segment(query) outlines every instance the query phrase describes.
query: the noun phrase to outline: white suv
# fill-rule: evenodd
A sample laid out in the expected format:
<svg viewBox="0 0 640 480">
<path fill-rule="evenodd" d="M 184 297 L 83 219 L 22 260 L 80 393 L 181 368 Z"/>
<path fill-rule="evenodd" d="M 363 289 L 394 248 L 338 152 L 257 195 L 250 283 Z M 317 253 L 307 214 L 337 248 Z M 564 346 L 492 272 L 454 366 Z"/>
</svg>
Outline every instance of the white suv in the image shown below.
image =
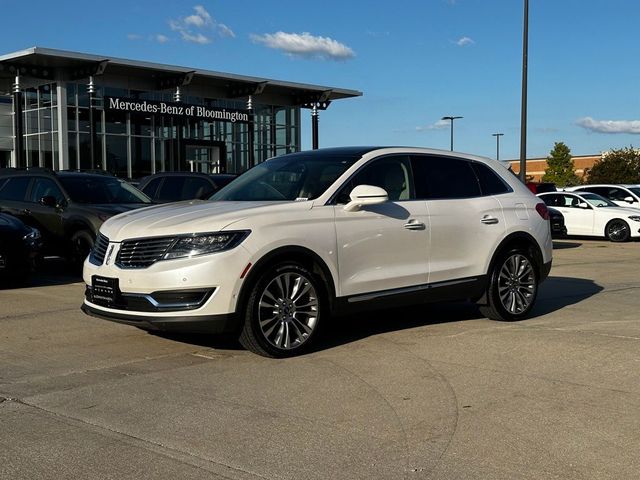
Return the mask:
<svg viewBox="0 0 640 480">
<path fill-rule="evenodd" d="M 306 350 L 329 315 L 367 309 L 430 301 L 470 299 L 480 304 L 483 314 L 492 319 L 513 320 L 525 317 L 532 309 L 540 283 L 551 269 L 552 249 L 547 208 L 515 176 L 494 160 L 448 152 L 416 148 L 345 147 L 296 153 L 273 158 L 248 171 L 214 195 L 210 201 L 194 201 L 155 206 L 118 215 L 104 222 L 93 251 L 84 263 L 84 279 L 87 285 L 83 310 L 91 315 L 147 329 L 211 332 L 238 331 L 242 345 L 258 354 L 276 357 L 292 355 Z"/>
</svg>

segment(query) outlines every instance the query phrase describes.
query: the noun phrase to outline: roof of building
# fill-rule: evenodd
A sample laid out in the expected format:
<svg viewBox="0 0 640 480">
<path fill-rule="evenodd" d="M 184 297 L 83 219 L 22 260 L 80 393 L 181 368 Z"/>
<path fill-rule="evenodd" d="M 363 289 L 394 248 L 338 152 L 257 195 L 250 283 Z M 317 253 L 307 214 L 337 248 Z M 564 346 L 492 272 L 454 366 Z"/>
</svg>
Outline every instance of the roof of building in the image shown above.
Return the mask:
<svg viewBox="0 0 640 480">
<path fill-rule="evenodd" d="M 360 96 L 362 92 L 355 90 L 285 81 L 170 65 L 91 54 L 37 47 L 33 47 L 0 56 L 0 80 L 13 79 L 18 71 L 22 76 L 55 80 L 57 74 L 64 73 L 65 79 L 86 78 L 90 75 L 97 75 L 101 67 L 110 74 L 137 75 L 152 79 L 156 84 L 158 90 L 171 88 L 183 82 L 204 84 L 224 90 L 228 94 L 227 99 L 266 92 L 272 95 L 283 95 L 289 98 L 291 104 L 302 105 L 311 102 L 323 102 Z"/>
</svg>

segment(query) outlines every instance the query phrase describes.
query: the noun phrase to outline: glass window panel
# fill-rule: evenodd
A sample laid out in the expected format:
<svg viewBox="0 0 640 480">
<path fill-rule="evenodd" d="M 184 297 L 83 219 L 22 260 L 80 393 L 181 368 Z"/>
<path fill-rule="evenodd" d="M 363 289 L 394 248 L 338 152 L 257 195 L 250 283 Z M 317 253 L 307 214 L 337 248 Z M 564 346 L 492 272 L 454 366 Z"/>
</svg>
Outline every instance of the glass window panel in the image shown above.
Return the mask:
<svg viewBox="0 0 640 480">
<path fill-rule="evenodd" d="M 119 97 L 127 97 L 128 95 L 128 89 L 109 87 L 104 87 L 104 96 Z"/>
<path fill-rule="evenodd" d="M 142 137 L 131 137 L 132 145 L 132 178 L 138 179 L 151 174 L 152 173 L 151 145 L 151 139 Z"/>
<path fill-rule="evenodd" d="M 68 143 L 69 165 L 69 169 L 79 169 L 78 161 L 77 138 L 77 133 L 68 133 Z"/>
<path fill-rule="evenodd" d="M 76 104 L 76 84 L 72 83 L 67 83 L 66 87 L 67 93 L 67 105 L 71 106 L 75 106 Z"/>
<path fill-rule="evenodd" d="M 57 131 L 58 129 L 57 107 L 53 107 L 51 110 L 51 127 L 52 131 Z"/>
<path fill-rule="evenodd" d="M 160 172 L 165 171 L 165 150 L 163 147 L 163 140 L 155 140 L 155 171 Z M 165 142 L 168 143 L 170 142 Z"/>
<path fill-rule="evenodd" d="M 90 132 L 89 119 L 89 108 L 78 108 L 78 121 L 79 131 L 84 132 Z"/>
<path fill-rule="evenodd" d="M 68 130 L 71 131 L 77 131 L 76 114 L 76 108 L 74 107 L 68 107 L 67 110 L 67 120 Z"/>
<path fill-rule="evenodd" d="M 107 134 L 127 134 L 127 116 L 126 112 L 114 111 L 109 110 L 104 112 L 105 118 L 105 130 Z"/>
<path fill-rule="evenodd" d="M 42 157 L 42 166 L 48 168 L 53 169 L 53 156 L 52 135 L 48 133 L 40 135 L 40 145 Z"/>
<path fill-rule="evenodd" d="M 36 167 L 40 166 L 39 155 L 39 140 L 38 135 L 31 135 L 25 137 L 26 141 L 26 165 L 29 167 Z"/>
<path fill-rule="evenodd" d="M 54 83 L 50 85 L 51 101 L 52 106 L 54 106 L 58 104 L 57 87 L 57 85 L 58 84 Z"/>
<path fill-rule="evenodd" d="M 128 144 L 127 137 L 112 135 L 106 135 L 106 152 L 107 156 L 106 161 L 106 170 L 115 175 L 122 178 L 128 178 L 128 173 L 127 163 L 128 155 Z"/>
<path fill-rule="evenodd" d="M 38 125 L 38 110 L 32 110 L 25 112 L 25 133 L 28 134 L 38 133 L 39 130 Z"/>
<path fill-rule="evenodd" d="M 43 108 L 39 110 L 40 122 L 40 132 L 48 132 L 52 131 L 52 110 L 49 108 Z"/>
<path fill-rule="evenodd" d="M 140 115 L 131 115 L 131 127 L 133 135 L 148 136 L 152 136 L 152 116 Z"/>
<path fill-rule="evenodd" d="M 39 99 L 39 107 L 50 107 L 52 103 L 51 100 L 51 87 L 49 84 L 45 84 L 38 87 Z"/>
<path fill-rule="evenodd" d="M 79 84 L 77 85 L 78 97 L 78 105 L 84 107 L 88 107 L 89 105 L 89 96 L 87 86 L 86 84 Z"/>
<path fill-rule="evenodd" d="M 24 90 L 24 95 L 25 109 L 33 109 L 38 107 L 38 96 L 36 88 L 29 88 Z"/>
<path fill-rule="evenodd" d="M 90 151 L 90 135 L 88 134 L 80 133 L 79 138 L 80 170 L 90 170 L 94 168 L 91 158 Z"/>
</svg>

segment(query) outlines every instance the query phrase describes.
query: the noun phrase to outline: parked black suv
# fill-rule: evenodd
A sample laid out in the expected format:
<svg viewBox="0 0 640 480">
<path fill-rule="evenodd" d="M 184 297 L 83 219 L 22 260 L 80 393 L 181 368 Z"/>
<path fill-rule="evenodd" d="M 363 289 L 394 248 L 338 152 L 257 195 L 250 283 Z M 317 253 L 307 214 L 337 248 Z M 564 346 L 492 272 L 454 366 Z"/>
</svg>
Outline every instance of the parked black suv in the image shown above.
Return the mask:
<svg viewBox="0 0 640 480">
<path fill-rule="evenodd" d="M 41 231 L 43 239 L 43 255 L 58 255 L 65 256 L 75 264 L 80 265 L 92 247 L 101 224 L 108 218 L 119 213 L 151 204 L 151 200 L 141 192 L 124 181 L 108 175 L 71 172 L 57 172 L 41 169 L 29 170 L 5 169 L 0 171 L 0 212 L 11 214 L 27 224 Z"/>
<path fill-rule="evenodd" d="M 207 199 L 213 194 L 236 178 L 238 175 L 228 174 L 208 174 L 192 172 L 163 172 L 146 177 L 140 181 L 138 188 L 151 198 L 155 202 L 161 203 L 174 202 L 183 200 L 202 199 Z"/>
<path fill-rule="evenodd" d="M 26 225 L 18 219 L 10 215 L 0 213 L 0 285 L 8 284 L 12 285 L 19 284 L 27 280 L 31 270 L 32 264 L 41 247 L 41 237 L 40 232 L 36 229 Z"/>
</svg>

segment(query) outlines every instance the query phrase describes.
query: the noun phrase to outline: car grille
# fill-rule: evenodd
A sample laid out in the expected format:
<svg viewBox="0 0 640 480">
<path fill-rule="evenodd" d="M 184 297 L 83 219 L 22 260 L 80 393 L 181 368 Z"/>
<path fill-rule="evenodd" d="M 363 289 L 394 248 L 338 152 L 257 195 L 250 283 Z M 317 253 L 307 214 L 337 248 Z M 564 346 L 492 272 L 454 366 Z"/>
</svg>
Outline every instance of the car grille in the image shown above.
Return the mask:
<svg viewBox="0 0 640 480">
<path fill-rule="evenodd" d="M 109 242 L 109 239 L 105 236 L 99 233 L 90 254 L 89 261 L 96 265 L 102 265 L 105 257 Z"/>
<path fill-rule="evenodd" d="M 163 256 L 176 240 L 176 237 L 161 237 L 159 238 L 152 238 L 123 241 L 117 256 L 116 265 L 122 268 L 146 268 L 162 258 Z"/>
</svg>

